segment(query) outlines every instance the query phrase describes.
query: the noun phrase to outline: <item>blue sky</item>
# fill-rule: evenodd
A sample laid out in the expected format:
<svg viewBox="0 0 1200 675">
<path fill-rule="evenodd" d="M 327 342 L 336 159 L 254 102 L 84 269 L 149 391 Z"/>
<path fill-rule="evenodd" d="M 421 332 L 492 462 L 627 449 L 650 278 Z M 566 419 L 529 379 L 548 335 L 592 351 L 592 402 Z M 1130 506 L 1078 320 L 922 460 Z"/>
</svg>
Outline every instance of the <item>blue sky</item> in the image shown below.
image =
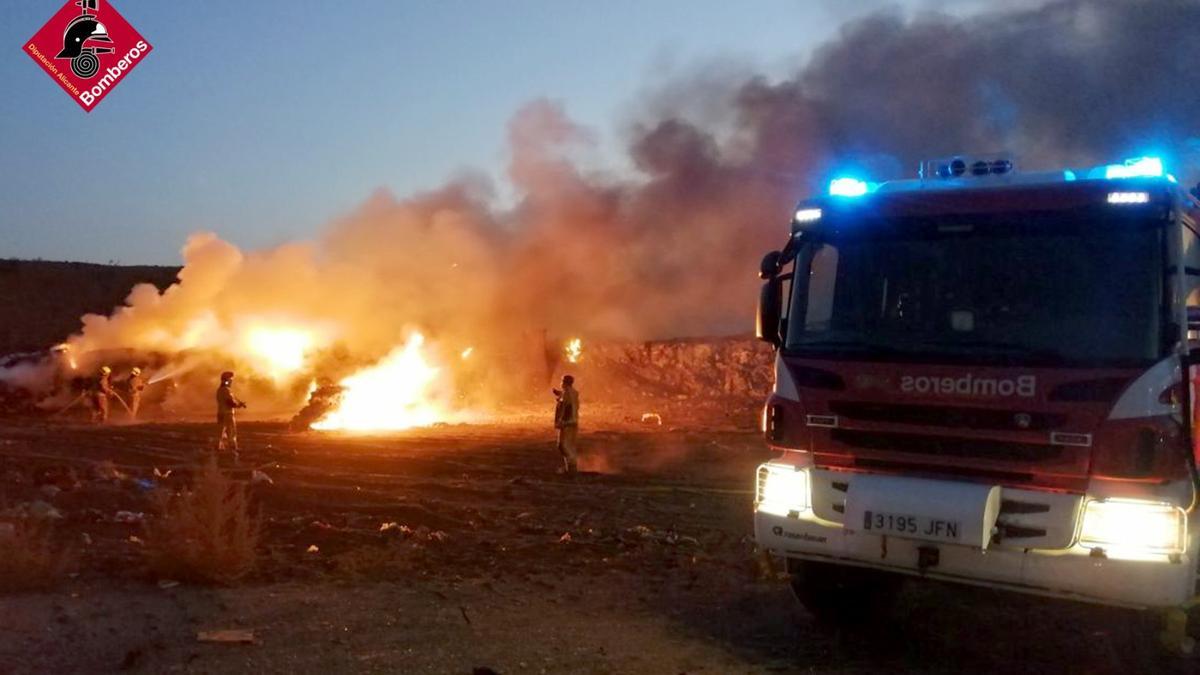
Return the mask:
<svg viewBox="0 0 1200 675">
<path fill-rule="evenodd" d="M 751 65 L 768 74 L 783 74 L 848 18 L 883 5 L 879 1 L 771 0 L 737 3 L 714 0 L 675 0 L 586 2 L 571 0 L 486 0 L 206 1 L 120 0 L 115 6 L 154 46 L 154 51 L 90 114 L 85 113 L 21 51 L 24 43 L 62 5 L 59 0 L 6 0 L 0 14 L 0 192 L 0 257 L 166 264 L 178 262 L 178 250 L 189 231 L 209 229 L 243 247 L 256 248 L 308 236 L 382 187 L 401 195 L 435 186 L 466 167 L 500 175 L 505 164 L 504 125 L 520 104 L 541 96 L 561 101 L 574 119 L 595 129 L 615 154 L 620 122 L 640 90 L 671 69 L 723 58 Z M 960 0 L 933 4 L 970 12 L 977 2 Z"/>
</svg>

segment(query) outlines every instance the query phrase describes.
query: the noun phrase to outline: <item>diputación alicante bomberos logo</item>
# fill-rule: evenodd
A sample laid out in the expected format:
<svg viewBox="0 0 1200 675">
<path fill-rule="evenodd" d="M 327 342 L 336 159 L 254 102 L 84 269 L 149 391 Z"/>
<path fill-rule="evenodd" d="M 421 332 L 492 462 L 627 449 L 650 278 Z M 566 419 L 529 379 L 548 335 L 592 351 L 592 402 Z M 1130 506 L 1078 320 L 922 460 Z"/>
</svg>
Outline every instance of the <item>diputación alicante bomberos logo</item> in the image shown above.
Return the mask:
<svg viewBox="0 0 1200 675">
<path fill-rule="evenodd" d="M 152 47 L 109 2 L 97 0 L 70 0 L 25 44 L 25 50 L 84 110 L 89 112 L 115 88 L 131 70 L 142 62 Z"/>
</svg>

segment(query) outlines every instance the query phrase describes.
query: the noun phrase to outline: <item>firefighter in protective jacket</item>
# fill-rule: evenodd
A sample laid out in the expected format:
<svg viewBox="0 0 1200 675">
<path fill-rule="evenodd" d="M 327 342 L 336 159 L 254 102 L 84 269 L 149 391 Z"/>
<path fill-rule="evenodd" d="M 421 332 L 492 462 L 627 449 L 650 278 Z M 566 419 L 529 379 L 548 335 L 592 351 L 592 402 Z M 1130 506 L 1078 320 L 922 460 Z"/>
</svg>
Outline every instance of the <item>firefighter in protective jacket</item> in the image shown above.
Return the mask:
<svg viewBox="0 0 1200 675">
<path fill-rule="evenodd" d="M 235 410 L 241 408 L 245 408 L 246 404 L 238 399 L 232 394 L 231 386 L 234 375 L 233 371 L 226 371 L 221 374 L 220 384 L 216 391 L 217 417 L 218 430 L 216 444 L 216 451 L 227 450 L 232 451 L 235 462 L 237 459 L 238 447 Z"/>
<path fill-rule="evenodd" d="M 128 407 L 130 418 L 136 420 L 139 412 L 142 394 L 146 387 L 146 384 L 139 367 L 133 367 L 130 372 L 129 376 L 125 382 L 125 386 L 128 397 Z"/>
<path fill-rule="evenodd" d="M 574 377 L 568 374 L 562 377 L 562 389 L 553 389 L 556 398 L 555 419 L 555 427 L 558 432 L 557 447 L 563 459 L 563 473 L 574 474 L 577 470 L 577 460 L 578 456 L 577 441 L 579 414 L 579 397 L 578 392 L 574 387 Z"/>
<path fill-rule="evenodd" d="M 111 368 L 107 365 L 101 367 L 99 375 L 92 385 L 91 395 L 92 399 L 92 422 L 97 423 L 107 423 L 109 416 L 109 398 L 115 393 L 111 381 Z"/>
</svg>

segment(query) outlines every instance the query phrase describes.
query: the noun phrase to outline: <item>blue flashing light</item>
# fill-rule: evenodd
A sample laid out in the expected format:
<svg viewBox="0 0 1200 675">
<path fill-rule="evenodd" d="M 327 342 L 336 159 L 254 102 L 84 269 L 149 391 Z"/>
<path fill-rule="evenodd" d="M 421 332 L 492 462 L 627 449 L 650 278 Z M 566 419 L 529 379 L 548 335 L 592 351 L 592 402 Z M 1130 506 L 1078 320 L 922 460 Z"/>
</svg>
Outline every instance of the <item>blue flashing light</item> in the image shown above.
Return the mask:
<svg viewBox="0 0 1200 675">
<path fill-rule="evenodd" d="M 1126 160 L 1123 164 L 1106 165 L 1104 175 L 1106 179 L 1115 179 L 1145 177 L 1161 177 L 1165 174 L 1162 160 L 1157 157 L 1141 157 Z"/>
<path fill-rule="evenodd" d="M 853 198 L 860 197 L 866 194 L 870 191 L 870 187 L 868 183 L 858 179 L 847 177 L 835 178 L 830 182 L 828 191 L 830 196 L 847 197 Z"/>
<path fill-rule="evenodd" d="M 1063 171 L 1063 177 L 1064 181 L 1069 182 L 1075 181 L 1077 178 L 1077 174 L 1073 171 L 1068 169 Z"/>
</svg>

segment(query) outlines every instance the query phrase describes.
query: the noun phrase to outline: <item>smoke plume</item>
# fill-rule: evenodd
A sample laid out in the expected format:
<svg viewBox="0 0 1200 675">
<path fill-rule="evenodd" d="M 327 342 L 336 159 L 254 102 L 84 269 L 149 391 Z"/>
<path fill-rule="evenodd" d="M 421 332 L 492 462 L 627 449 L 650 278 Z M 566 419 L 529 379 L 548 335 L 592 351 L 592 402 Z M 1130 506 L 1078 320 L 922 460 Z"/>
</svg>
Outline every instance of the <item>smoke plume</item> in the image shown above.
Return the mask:
<svg viewBox="0 0 1200 675">
<path fill-rule="evenodd" d="M 406 332 L 418 328 L 453 353 L 467 346 L 512 350 L 527 335 L 645 338 L 749 331 L 760 254 L 782 244 L 791 205 L 841 168 L 857 168 L 880 180 L 910 176 L 921 159 L 962 153 L 1012 151 L 1023 169 L 1089 165 L 1153 151 L 1164 154 L 1193 181 L 1200 148 L 1200 92 L 1193 79 L 1200 60 L 1200 4 L 1190 0 L 1065 0 L 964 18 L 887 9 L 849 23 L 781 81 L 733 70 L 682 77 L 656 85 L 624 128 L 632 175 L 595 174 L 577 159 L 595 142 L 593 133 L 574 124 L 559 103 L 539 99 L 516 112 L 508 129 L 511 157 L 508 179 L 519 198 L 514 207 L 499 209 L 490 182 L 479 176 L 458 177 L 439 189 L 401 199 L 381 190 L 313 241 L 246 253 L 210 234 L 194 235 L 183 249 L 185 264 L 178 283 L 161 294 L 151 286 L 137 287 L 113 317 L 86 316 L 76 348 L 198 349 L 230 352 L 255 367 L 255 351 L 231 347 L 253 341 L 254 330 L 303 325 L 309 350 L 339 350 L 373 359 L 402 341 Z"/>
</svg>

